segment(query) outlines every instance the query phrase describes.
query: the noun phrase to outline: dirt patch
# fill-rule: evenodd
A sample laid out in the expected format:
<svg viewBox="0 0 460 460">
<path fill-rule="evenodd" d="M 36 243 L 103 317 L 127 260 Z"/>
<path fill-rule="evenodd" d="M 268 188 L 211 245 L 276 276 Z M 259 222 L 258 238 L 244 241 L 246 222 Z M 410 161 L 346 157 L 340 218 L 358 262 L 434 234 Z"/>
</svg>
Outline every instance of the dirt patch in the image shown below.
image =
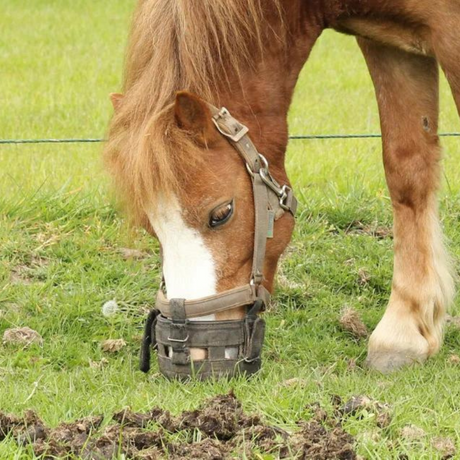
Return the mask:
<svg viewBox="0 0 460 460">
<path fill-rule="evenodd" d="M 352 221 L 345 229 L 345 233 L 355 235 L 365 235 L 373 237 L 377 239 L 393 238 L 393 232 L 391 227 L 382 226 L 377 223 L 365 224 L 359 221 Z"/>
<path fill-rule="evenodd" d="M 11 284 L 17 285 L 21 284 L 25 285 L 29 285 L 33 283 L 33 275 L 31 275 L 31 271 L 26 265 L 20 265 L 13 268 L 10 275 L 10 280 Z"/>
<path fill-rule="evenodd" d="M 362 268 L 361 267 L 358 271 L 358 283 L 360 286 L 364 286 L 368 285 L 371 279 L 371 275 L 370 274 L 366 269 Z"/>
<path fill-rule="evenodd" d="M 348 416 L 360 418 L 365 414 L 374 413 L 377 428 L 387 428 L 392 422 L 391 409 L 390 405 L 380 402 L 365 395 L 352 396 L 345 404 L 339 396 L 333 396 L 332 401 L 335 408 L 336 418 L 341 419 Z"/>
<path fill-rule="evenodd" d="M 23 327 L 21 328 L 13 328 L 5 330 L 3 337 L 3 343 L 7 344 L 29 346 L 33 344 L 43 345 L 43 339 L 41 335 L 36 331 L 28 327 Z"/>
<path fill-rule="evenodd" d="M 101 347 L 102 351 L 109 353 L 116 353 L 122 349 L 127 345 L 124 339 L 109 339 L 102 342 Z"/>
<path fill-rule="evenodd" d="M 413 425 L 406 425 L 401 431 L 401 437 L 407 440 L 412 441 L 419 440 L 426 436 L 427 435 L 425 431 L 421 428 L 417 426 Z"/>
<path fill-rule="evenodd" d="M 257 454 L 270 454 L 277 458 L 322 459 L 356 459 L 353 437 L 343 430 L 338 418 L 331 419 L 317 404 L 311 420 L 298 422 L 299 428 L 292 434 L 280 428 L 264 424 L 258 415 L 246 415 L 238 399 L 232 393 L 211 398 L 198 410 L 184 412 L 176 417 L 158 407 L 146 413 L 137 413 L 127 409 L 114 414 L 112 423 L 101 429 L 102 417 L 90 417 L 71 423 L 63 423 L 53 429 L 47 428 L 33 411 L 26 412 L 23 418 L 0 413 L 0 441 L 9 435 L 20 444 L 31 446 L 35 454 L 45 459 L 78 456 L 87 460 L 100 460 L 111 459 L 116 455 L 123 454 L 132 460 L 183 459 L 223 460 L 233 458 L 232 454 L 244 452 L 248 458 L 258 458 Z M 174 440 L 177 433 L 181 442 Z"/>
<path fill-rule="evenodd" d="M 303 425 L 301 431 L 294 436 L 293 446 L 294 446 L 293 452 L 301 452 L 300 458 L 305 459 L 356 459 L 356 454 L 353 448 L 353 437 L 344 431 L 338 423 L 329 430 L 322 424 L 316 421 L 312 421 Z"/>
<path fill-rule="evenodd" d="M 118 252 L 120 253 L 123 258 L 123 259 L 127 260 L 131 259 L 138 260 L 146 259 L 146 258 L 150 257 L 150 254 L 144 251 L 138 250 L 139 249 L 127 248 L 119 248 Z"/>
<path fill-rule="evenodd" d="M 12 268 L 10 276 L 10 282 L 13 284 L 18 284 L 29 285 L 35 282 L 45 280 L 42 272 L 46 268 L 49 263 L 47 259 L 42 258 L 38 256 L 32 255 L 27 263 L 21 264 L 16 266 Z"/>
<path fill-rule="evenodd" d="M 305 379 L 294 377 L 295 378 L 288 379 L 283 382 L 279 385 L 288 388 L 300 386 L 298 387 L 304 387 L 308 385 L 308 381 Z"/>
<path fill-rule="evenodd" d="M 368 331 L 366 326 L 362 321 L 358 312 L 354 308 L 346 307 L 342 310 L 340 320 L 340 324 L 344 330 L 351 333 L 354 337 L 359 338 L 366 338 L 368 335 Z"/>
<path fill-rule="evenodd" d="M 437 437 L 430 441 L 434 449 L 439 452 L 440 455 L 443 460 L 453 458 L 457 453 L 455 444 L 453 440 L 449 438 Z"/>
<path fill-rule="evenodd" d="M 446 323 L 452 326 L 457 329 L 460 329 L 460 317 L 458 316 L 454 316 L 446 315 Z"/>
</svg>

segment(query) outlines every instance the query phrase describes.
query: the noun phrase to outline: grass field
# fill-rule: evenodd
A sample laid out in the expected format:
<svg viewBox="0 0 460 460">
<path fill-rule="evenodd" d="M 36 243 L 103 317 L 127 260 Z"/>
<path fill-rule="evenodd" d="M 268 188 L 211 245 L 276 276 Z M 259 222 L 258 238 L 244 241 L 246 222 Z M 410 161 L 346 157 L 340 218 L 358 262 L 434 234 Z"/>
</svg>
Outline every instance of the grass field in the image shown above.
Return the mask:
<svg viewBox="0 0 460 460">
<path fill-rule="evenodd" d="M 391 406 L 392 423 L 384 429 L 377 428 L 374 414 L 365 412 L 346 420 L 343 427 L 357 439 L 357 452 L 367 459 L 392 458 L 428 459 L 441 457 L 430 441 L 435 437 L 449 438 L 460 447 L 460 366 L 448 360 L 452 354 L 460 354 L 460 331 L 450 326 L 442 352 L 426 364 L 385 376 L 361 368 L 366 354 L 366 340 L 357 340 L 340 328 L 338 320 L 344 305 L 358 310 L 369 329 L 374 328 L 383 313 L 390 290 L 392 267 L 392 240 L 352 231 L 355 222 L 384 229 L 391 227 L 391 212 L 381 164 L 379 140 L 345 140 L 341 141 L 291 141 L 288 152 L 288 169 L 302 204 L 294 239 L 281 267 L 276 306 L 267 316 L 268 328 L 263 372 L 255 380 L 180 384 L 164 380 L 154 368 L 147 377 L 137 370 L 138 345 L 145 313 L 152 304 L 158 284 L 157 244 L 143 233 L 129 233 L 114 206 L 107 179 L 101 165 L 101 145 L 52 145 L 0 146 L 0 335 L 9 327 L 29 326 L 43 335 L 44 345 L 24 348 L 0 345 L 0 410 L 19 414 L 31 407 L 50 425 L 92 414 L 110 414 L 126 405 L 142 411 L 158 405 L 175 413 L 197 407 L 205 398 L 234 389 L 247 411 L 261 413 L 268 422 L 292 431 L 297 420 L 312 417 L 308 404 L 318 401 L 330 412 L 332 394 L 346 399 L 361 393 Z M 0 17 L 0 138 L 103 137 L 111 111 L 108 93 L 119 89 L 125 40 L 134 1 L 46 0 L 4 0 Z M 327 31 L 320 40 L 302 74 L 290 115 L 291 134 L 378 132 L 378 116 L 370 79 L 353 39 Z M 455 261 L 460 257 L 460 148 L 457 140 L 445 139 L 445 175 L 441 198 L 443 222 Z M 447 85 L 442 81 L 442 131 L 458 131 L 459 124 Z M 9 439 L 0 444 L 0 459 L 29 459 L 32 453 Z M 116 355 L 101 352 L 102 340 L 123 338 L 128 345 Z M 100 313 L 103 303 L 116 298 L 123 310 L 110 321 Z M 401 437 L 401 429 L 410 423 L 423 429 L 427 435 L 415 441 Z M 125 260 L 121 253 L 127 246 L 146 253 L 146 257 Z M 299 379 L 288 386 L 282 383 L 291 378 Z"/>
</svg>

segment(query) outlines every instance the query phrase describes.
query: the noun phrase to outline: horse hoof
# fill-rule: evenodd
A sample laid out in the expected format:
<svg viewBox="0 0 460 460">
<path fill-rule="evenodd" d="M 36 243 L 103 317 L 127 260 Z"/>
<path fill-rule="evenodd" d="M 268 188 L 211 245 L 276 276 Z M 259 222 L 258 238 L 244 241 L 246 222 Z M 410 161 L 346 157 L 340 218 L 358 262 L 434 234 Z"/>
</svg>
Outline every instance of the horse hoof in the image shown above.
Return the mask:
<svg viewBox="0 0 460 460">
<path fill-rule="evenodd" d="M 365 364 L 370 368 L 386 374 L 396 371 L 404 367 L 423 363 L 427 358 L 422 354 L 417 354 L 401 351 L 371 352 L 370 350 Z"/>
</svg>

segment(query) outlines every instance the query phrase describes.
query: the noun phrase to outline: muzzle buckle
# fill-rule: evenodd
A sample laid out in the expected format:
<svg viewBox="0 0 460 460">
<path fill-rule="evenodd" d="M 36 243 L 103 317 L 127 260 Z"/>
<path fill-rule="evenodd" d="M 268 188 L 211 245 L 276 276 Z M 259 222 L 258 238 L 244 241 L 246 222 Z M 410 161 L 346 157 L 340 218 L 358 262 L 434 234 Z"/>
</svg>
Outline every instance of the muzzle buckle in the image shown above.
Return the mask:
<svg viewBox="0 0 460 460">
<path fill-rule="evenodd" d="M 188 342 L 190 336 L 188 334 L 187 337 L 184 339 L 178 339 L 170 337 L 168 337 L 168 341 L 176 343 L 187 343 L 187 340 Z"/>
</svg>

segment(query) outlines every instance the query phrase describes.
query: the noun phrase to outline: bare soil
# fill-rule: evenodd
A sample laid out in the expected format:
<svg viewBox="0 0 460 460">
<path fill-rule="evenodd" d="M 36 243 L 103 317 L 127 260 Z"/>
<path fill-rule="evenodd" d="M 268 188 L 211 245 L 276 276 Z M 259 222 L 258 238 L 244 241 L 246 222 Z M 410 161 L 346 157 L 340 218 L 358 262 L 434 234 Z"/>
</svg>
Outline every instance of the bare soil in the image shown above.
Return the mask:
<svg viewBox="0 0 460 460">
<path fill-rule="evenodd" d="M 350 307 L 345 307 L 342 311 L 341 316 L 339 321 L 341 326 L 345 331 L 349 332 L 358 339 L 361 338 L 366 338 L 368 335 L 368 331 L 366 326 L 363 322 L 358 312 L 354 309 Z"/>
<path fill-rule="evenodd" d="M 133 460 L 184 459 L 222 460 L 233 458 L 235 454 L 244 452 L 248 458 L 255 458 L 255 454 L 271 454 L 278 458 L 289 458 L 321 460 L 326 459 L 356 459 L 353 437 L 343 430 L 338 417 L 330 418 L 317 404 L 311 421 L 298 421 L 299 429 L 292 434 L 280 428 L 264 424 L 259 416 L 245 414 L 238 399 L 232 393 L 211 398 L 198 410 L 184 412 L 176 417 L 157 407 L 146 413 L 139 413 L 126 409 L 114 414 L 109 424 L 103 427 L 103 417 L 89 417 L 70 423 L 62 423 L 52 430 L 32 411 L 26 411 L 23 418 L 0 413 L 0 441 L 9 436 L 22 445 L 29 445 L 37 456 L 44 459 L 81 457 L 86 460 L 103 460 L 115 458 L 121 454 Z"/>
</svg>

